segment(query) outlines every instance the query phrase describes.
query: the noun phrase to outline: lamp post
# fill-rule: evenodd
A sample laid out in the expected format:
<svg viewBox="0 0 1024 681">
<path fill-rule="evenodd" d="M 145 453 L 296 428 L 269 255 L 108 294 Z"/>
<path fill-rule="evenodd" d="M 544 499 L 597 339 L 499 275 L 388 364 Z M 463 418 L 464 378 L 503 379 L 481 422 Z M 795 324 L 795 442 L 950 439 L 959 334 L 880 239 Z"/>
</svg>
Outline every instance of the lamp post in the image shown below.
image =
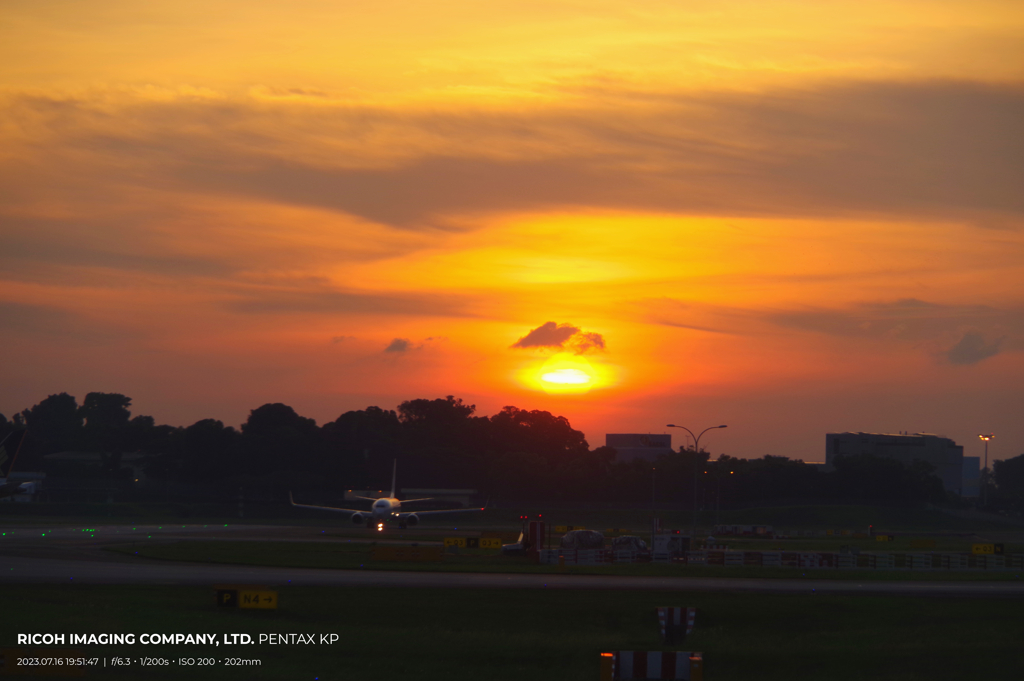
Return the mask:
<svg viewBox="0 0 1024 681">
<path fill-rule="evenodd" d="M 697 496 L 697 461 L 696 456 L 699 452 L 699 441 L 701 436 L 708 430 L 726 428 L 727 425 L 714 426 L 705 429 L 699 434 L 695 436 L 692 431 L 685 427 L 673 424 L 669 424 L 665 427 L 673 427 L 680 428 L 687 431 L 694 439 L 694 454 L 695 452 L 693 477 L 694 481 L 693 486 L 693 501 L 694 507 L 693 512 L 691 532 L 691 544 L 695 543 L 696 537 Z"/>
<path fill-rule="evenodd" d="M 716 466 L 716 471 L 713 477 L 716 481 L 716 525 L 720 525 L 720 508 L 721 486 L 722 475 L 720 471 L 718 471 Z M 730 476 L 734 474 L 734 471 L 729 471 Z M 709 471 L 705 469 L 705 474 L 709 474 Z"/>
<path fill-rule="evenodd" d="M 988 441 L 994 438 L 994 434 L 990 433 L 988 434 L 979 434 L 978 436 L 984 443 L 984 466 L 982 470 L 983 476 L 988 469 Z M 985 495 L 986 486 L 983 481 L 981 486 L 982 502 L 983 507 L 986 502 L 986 493 Z"/>
</svg>

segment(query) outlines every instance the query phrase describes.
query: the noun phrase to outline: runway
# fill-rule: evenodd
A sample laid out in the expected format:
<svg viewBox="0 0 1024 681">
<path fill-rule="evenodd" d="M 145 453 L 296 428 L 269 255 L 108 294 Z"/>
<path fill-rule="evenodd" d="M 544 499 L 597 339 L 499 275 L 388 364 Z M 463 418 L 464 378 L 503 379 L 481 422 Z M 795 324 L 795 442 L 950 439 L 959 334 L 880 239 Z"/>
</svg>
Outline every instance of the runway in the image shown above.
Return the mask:
<svg viewBox="0 0 1024 681">
<path fill-rule="evenodd" d="M 749 592 L 788 594 L 857 594 L 978 597 L 1024 597 L 1024 582 L 858 582 L 841 580 L 654 577 L 477 573 L 340 570 L 175 563 L 164 563 L 155 561 L 111 562 L 14 556 L 0 557 L 0 585 L 53 584 L 154 585 L 211 585 L 224 583 L 311 586 L 414 588 L 456 588 L 604 589 L 639 590 Z"/>
</svg>

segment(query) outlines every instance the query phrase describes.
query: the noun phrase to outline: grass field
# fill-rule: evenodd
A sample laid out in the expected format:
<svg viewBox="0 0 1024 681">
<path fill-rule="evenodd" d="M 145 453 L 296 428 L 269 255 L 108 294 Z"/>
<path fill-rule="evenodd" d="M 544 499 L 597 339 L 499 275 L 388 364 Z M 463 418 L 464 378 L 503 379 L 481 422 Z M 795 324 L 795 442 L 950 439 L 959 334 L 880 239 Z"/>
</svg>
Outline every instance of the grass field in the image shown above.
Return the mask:
<svg viewBox="0 0 1024 681">
<path fill-rule="evenodd" d="M 211 589 L 191 587 L 21 586 L 4 594 L 4 611 L 17 615 L 0 619 L 0 645 L 12 646 L 17 632 L 136 633 L 288 633 L 339 634 L 335 645 L 245 646 L 243 650 L 204 646 L 93 646 L 82 649 L 88 656 L 215 657 L 237 656 L 260 660 L 260 665 L 241 668 L 166 667 L 102 669 L 90 671 L 88 679 L 276 679 L 458 681 L 464 679 L 594 681 L 601 650 L 662 650 L 654 609 L 658 605 L 697 606 L 697 630 L 680 649 L 704 651 L 707 680 L 846 680 L 1019 679 L 1024 665 L 1024 621 L 1019 600 L 942 599 L 605 591 L 357 589 L 317 587 L 281 587 L 279 611 L 217 610 Z"/>
<path fill-rule="evenodd" d="M 963 580 L 976 581 L 1020 581 L 1020 572 L 983 571 L 838 570 L 834 569 L 802 570 L 789 568 L 682 566 L 675 564 L 620 564 L 601 566 L 570 566 L 561 570 L 558 566 L 533 564 L 522 558 L 500 556 L 495 551 L 463 549 L 456 555 L 445 555 L 443 563 L 372 561 L 372 544 L 362 543 L 211 541 L 141 542 L 112 546 L 110 550 L 130 555 L 164 560 L 314 568 L 475 572 L 520 572 L 549 574 L 563 571 L 575 574 L 610 574 L 640 576 L 659 576 L 838 579 L 842 580 L 929 581 Z"/>
</svg>

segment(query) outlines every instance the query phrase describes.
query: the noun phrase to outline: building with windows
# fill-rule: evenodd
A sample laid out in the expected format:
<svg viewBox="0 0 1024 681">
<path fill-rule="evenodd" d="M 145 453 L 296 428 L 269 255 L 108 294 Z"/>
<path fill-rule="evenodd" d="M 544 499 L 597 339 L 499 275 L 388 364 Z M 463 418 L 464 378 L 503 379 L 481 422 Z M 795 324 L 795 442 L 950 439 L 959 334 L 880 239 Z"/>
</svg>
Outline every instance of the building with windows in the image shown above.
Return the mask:
<svg viewBox="0 0 1024 681">
<path fill-rule="evenodd" d="M 823 470 L 833 470 L 836 457 L 867 454 L 878 457 L 895 459 L 908 465 L 917 459 L 935 466 L 935 475 L 940 478 L 946 490 L 963 495 L 965 486 L 963 448 L 951 439 L 928 433 L 905 434 L 851 433 L 826 433 L 826 464 Z"/>
</svg>

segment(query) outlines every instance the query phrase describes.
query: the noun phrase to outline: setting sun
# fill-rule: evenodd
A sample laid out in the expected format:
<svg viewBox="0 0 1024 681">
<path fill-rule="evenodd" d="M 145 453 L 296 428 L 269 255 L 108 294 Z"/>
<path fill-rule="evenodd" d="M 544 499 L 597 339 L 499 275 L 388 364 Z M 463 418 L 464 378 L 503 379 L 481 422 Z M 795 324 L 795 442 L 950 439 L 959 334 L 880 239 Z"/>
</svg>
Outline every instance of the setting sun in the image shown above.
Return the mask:
<svg viewBox="0 0 1024 681">
<path fill-rule="evenodd" d="M 553 395 L 582 395 L 599 386 L 606 386 L 609 382 L 605 373 L 600 367 L 596 367 L 584 357 L 567 352 L 560 352 L 543 361 L 539 366 L 535 364 L 521 373 L 521 381 L 531 388 L 540 390 Z"/>
<path fill-rule="evenodd" d="M 587 384 L 592 380 L 589 375 L 577 369 L 561 369 L 556 371 L 543 374 L 541 378 L 546 382 L 558 384 Z"/>
</svg>

